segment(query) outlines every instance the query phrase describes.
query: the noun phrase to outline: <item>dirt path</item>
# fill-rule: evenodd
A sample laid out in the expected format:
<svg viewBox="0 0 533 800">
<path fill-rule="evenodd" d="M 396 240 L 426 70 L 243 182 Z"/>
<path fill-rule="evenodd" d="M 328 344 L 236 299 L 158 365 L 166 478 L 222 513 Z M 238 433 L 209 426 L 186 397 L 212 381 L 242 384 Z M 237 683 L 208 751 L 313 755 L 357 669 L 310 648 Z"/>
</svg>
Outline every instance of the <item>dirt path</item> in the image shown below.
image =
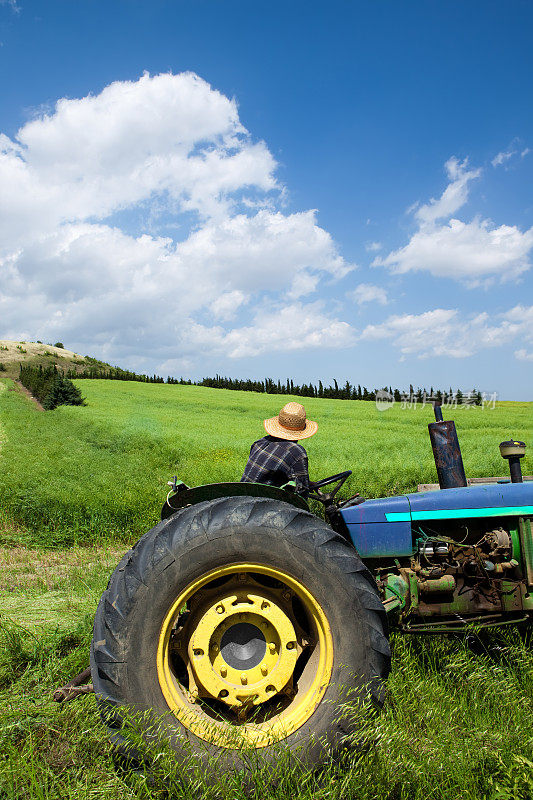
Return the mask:
<svg viewBox="0 0 533 800">
<path fill-rule="evenodd" d="M 25 395 L 28 399 L 34 403 L 40 411 L 44 411 L 44 409 L 40 402 L 39 402 L 21 382 L 17 380 L 13 381 L 21 393 Z"/>
</svg>

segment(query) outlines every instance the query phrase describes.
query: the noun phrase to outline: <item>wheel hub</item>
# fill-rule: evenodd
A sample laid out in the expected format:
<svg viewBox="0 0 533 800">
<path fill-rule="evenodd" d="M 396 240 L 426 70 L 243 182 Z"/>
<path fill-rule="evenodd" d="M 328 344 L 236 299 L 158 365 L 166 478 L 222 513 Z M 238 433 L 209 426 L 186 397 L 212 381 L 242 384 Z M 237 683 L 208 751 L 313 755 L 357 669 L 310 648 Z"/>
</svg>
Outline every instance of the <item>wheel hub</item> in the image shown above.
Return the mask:
<svg viewBox="0 0 533 800">
<path fill-rule="evenodd" d="M 328 621 L 316 599 L 301 583 L 285 572 L 263 564 L 241 563 L 215 568 L 179 591 L 162 624 L 157 653 L 157 667 L 160 686 L 169 707 L 185 727 L 196 735 L 221 747 L 234 748 L 236 732 L 255 747 L 264 747 L 298 729 L 316 709 L 328 686 L 333 665 L 333 643 Z"/>
<path fill-rule="evenodd" d="M 247 622 L 240 622 L 227 629 L 221 638 L 220 653 L 225 662 L 234 669 L 241 670 L 252 668 L 258 665 L 265 655 L 267 643 L 263 633 L 257 626 Z"/>
<path fill-rule="evenodd" d="M 298 656 L 299 650 L 295 629 L 279 599 L 267 591 L 258 594 L 258 586 L 247 586 L 242 584 L 227 587 L 222 596 L 202 602 L 193 610 L 187 623 L 176 639 L 177 649 L 186 649 L 190 681 L 193 686 L 192 695 L 219 700 L 230 706 L 237 707 L 257 705 L 270 699 L 285 688 L 291 679 Z"/>
</svg>

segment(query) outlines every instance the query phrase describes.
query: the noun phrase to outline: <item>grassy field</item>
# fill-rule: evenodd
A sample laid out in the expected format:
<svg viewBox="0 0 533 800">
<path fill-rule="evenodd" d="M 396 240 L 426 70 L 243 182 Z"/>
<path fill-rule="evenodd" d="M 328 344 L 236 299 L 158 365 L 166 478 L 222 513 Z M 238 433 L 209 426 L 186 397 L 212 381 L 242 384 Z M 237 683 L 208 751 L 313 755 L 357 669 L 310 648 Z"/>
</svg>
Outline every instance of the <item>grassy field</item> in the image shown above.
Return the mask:
<svg viewBox="0 0 533 800">
<path fill-rule="evenodd" d="M 167 477 L 176 473 L 189 484 L 240 479 L 251 441 L 262 436 L 261 418 L 278 412 L 279 397 L 191 387 L 98 381 L 78 381 L 89 405 L 41 412 L 4 380 L 0 386 L 0 430 L 0 800 L 131 800 L 139 798 L 245 799 L 242 776 L 234 774 L 214 788 L 206 786 L 194 763 L 176 764 L 163 752 L 157 762 L 153 784 L 116 774 L 91 695 L 60 707 L 50 702 L 51 691 L 86 666 L 93 614 L 110 572 L 130 542 L 154 524 L 165 496 Z M 347 755 L 344 763 L 327 765 L 323 775 L 307 775 L 282 754 L 274 775 L 255 769 L 254 797 L 288 800 L 296 795 L 303 800 L 429 800 L 529 800 L 533 795 L 533 658 L 530 641 L 517 630 L 463 638 L 393 638 L 393 669 L 385 711 L 367 725 L 365 753 Z M 348 468 L 354 469 L 350 488 L 369 496 L 414 490 L 417 483 L 436 480 L 426 425 L 432 418 L 431 409 L 377 411 L 373 403 L 316 400 L 305 402 L 309 417 L 319 421 L 319 433 L 307 443 L 313 479 Z M 512 436 L 532 442 L 532 404 L 501 403 L 494 410 L 460 409 L 455 414 L 467 474 L 471 477 L 507 473 L 497 443 Z M 533 472 L 531 459 L 523 472 Z"/>
<path fill-rule="evenodd" d="M 87 399 L 87 407 L 61 407 L 52 412 L 39 412 L 6 381 L 7 389 L 0 396 L 0 416 L 4 431 L 1 455 L 0 506 L 6 519 L 25 529 L 24 542 L 44 546 L 101 542 L 136 537 L 155 524 L 167 490 L 166 482 L 173 473 L 190 485 L 240 479 L 251 442 L 263 435 L 262 418 L 276 414 L 285 398 L 188 386 L 86 380 L 77 382 Z M 319 432 L 307 442 L 311 477 L 317 479 L 349 468 L 354 471 L 346 490 L 359 491 L 364 497 L 383 496 L 416 490 L 417 484 L 437 480 L 426 424 L 433 419 L 432 408 L 402 409 L 398 406 L 380 413 L 372 402 L 313 399 L 305 402 L 309 418 L 319 420 Z M 533 403 L 499 403 L 496 409 L 462 408 L 454 412 L 468 477 L 507 474 L 507 464 L 500 458 L 498 443 L 513 436 L 530 442 L 533 425 Z M 525 474 L 533 471 L 531 455 L 523 463 Z"/>
</svg>

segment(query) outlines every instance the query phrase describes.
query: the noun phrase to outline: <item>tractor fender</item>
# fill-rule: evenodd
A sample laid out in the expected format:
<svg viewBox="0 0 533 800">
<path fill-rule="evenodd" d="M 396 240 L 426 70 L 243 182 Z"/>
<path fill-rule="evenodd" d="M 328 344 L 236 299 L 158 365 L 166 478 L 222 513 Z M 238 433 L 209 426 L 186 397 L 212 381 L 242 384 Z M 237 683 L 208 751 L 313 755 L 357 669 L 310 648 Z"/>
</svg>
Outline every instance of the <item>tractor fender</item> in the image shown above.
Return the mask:
<svg viewBox="0 0 533 800">
<path fill-rule="evenodd" d="M 228 482 L 209 484 L 191 488 L 182 483 L 177 485 L 177 491 L 169 493 L 161 511 L 161 519 L 165 520 L 178 511 L 186 507 L 207 501 L 229 497 L 245 496 L 250 497 L 258 497 L 276 500 L 288 503 L 302 510 L 309 511 L 309 506 L 304 498 L 288 488 L 280 488 L 270 485 L 245 482 Z"/>
</svg>

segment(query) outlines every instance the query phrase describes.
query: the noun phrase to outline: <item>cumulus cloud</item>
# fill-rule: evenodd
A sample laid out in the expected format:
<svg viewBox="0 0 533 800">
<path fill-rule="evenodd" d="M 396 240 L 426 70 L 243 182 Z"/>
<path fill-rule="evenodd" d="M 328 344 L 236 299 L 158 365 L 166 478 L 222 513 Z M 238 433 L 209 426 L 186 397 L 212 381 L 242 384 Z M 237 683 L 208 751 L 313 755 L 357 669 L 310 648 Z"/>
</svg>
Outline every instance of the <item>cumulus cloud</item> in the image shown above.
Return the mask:
<svg viewBox="0 0 533 800">
<path fill-rule="evenodd" d="M 462 282 L 471 287 L 497 280 L 503 281 L 517 278 L 531 266 L 529 255 L 533 247 L 533 227 L 523 232 L 516 226 L 508 225 L 495 226 L 491 221 L 477 216 L 468 223 L 451 216 L 467 203 L 470 182 L 481 176 L 481 170 L 468 168 L 467 162 L 452 158 L 445 164 L 449 183 L 440 198 L 412 208 L 418 227 L 406 245 L 390 253 L 385 257 L 375 257 L 373 266 L 383 266 L 398 274 L 419 271 L 426 271 L 438 277 L 448 277 Z"/>
<path fill-rule="evenodd" d="M 484 349 L 498 347 L 512 342 L 533 343 L 533 306 L 526 307 L 518 305 L 511 309 L 494 317 L 485 312 L 473 315 L 463 315 L 456 309 L 436 309 L 419 314 L 408 314 L 391 316 L 381 324 L 367 326 L 359 337 L 363 340 L 388 340 L 404 355 L 416 355 L 421 358 L 443 355 L 455 358 L 463 358 L 471 356 Z M 515 353 L 516 357 L 524 359 L 525 350 L 520 350 Z"/>
<path fill-rule="evenodd" d="M 368 242 L 365 246 L 366 251 L 369 252 L 374 252 L 378 251 L 382 248 L 382 244 L 380 242 L 374 241 L 372 242 Z"/>
<path fill-rule="evenodd" d="M 276 163 L 264 142 L 254 141 L 239 120 L 237 104 L 192 73 L 143 76 L 137 81 L 111 83 L 99 95 L 59 100 L 52 111 L 25 124 L 13 139 L 0 134 L 0 317 L 4 337 L 60 338 L 91 350 L 96 344 L 119 357 L 152 349 L 155 358 L 169 358 L 186 325 L 198 354 L 220 340 L 230 355 L 250 351 L 251 345 L 237 346 L 236 339 L 252 342 L 254 326 L 260 326 L 263 352 L 277 348 L 278 333 L 275 324 L 267 324 L 268 317 L 286 323 L 284 308 L 291 309 L 303 325 L 305 347 L 342 346 L 347 337 L 345 324 L 321 313 L 322 337 L 306 326 L 305 320 L 317 312 L 314 303 L 290 305 L 313 292 L 322 279 L 337 280 L 354 268 L 341 257 L 330 234 L 318 225 L 314 209 L 286 215 L 281 210 L 284 189 L 275 177 Z M 242 313 L 251 317 L 230 330 L 223 325 Z M 218 320 L 218 327 L 205 326 L 203 317 Z"/>
<path fill-rule="evenodd" d="M 359 305 L 371 302 L 376 302 L 379 304 L 384 305 L 388 303 L 387 293 L 383 288 L 372 284 L 364 283 L 360 283 L 354 290 L 350 292 L 348 296 L 352 299 Z"/>
<path fill-rule="evenodd" d="M 320 302 L 304 305 L 297 303 L 288 304 L 275 308 L 261 309 L 255 314 L 252 325 L 227 331 L 219 327 L 211 327 L 195 324 L 188 330 L 187 337 L 190 343 L 199 342 L 213 352 L 227 355 L 232 358 L 249 357 L 261 355 L 267 352 L 291 352 L 314 348 L 343 348 L 355 343 L 355 333 L 348 323 L 332 319 L 325 313 Z"/>
</svg>

